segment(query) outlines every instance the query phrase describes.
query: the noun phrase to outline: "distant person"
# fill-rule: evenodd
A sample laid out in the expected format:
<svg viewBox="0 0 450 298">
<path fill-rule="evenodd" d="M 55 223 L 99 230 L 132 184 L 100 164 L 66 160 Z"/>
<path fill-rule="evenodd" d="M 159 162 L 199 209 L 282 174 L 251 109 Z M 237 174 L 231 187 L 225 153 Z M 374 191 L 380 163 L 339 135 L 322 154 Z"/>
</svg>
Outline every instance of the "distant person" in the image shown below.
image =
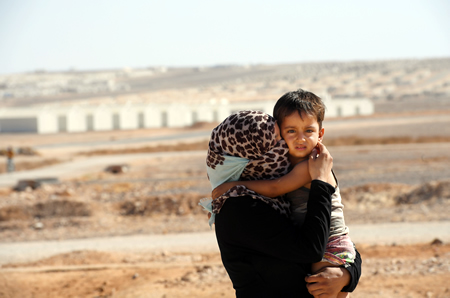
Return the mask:
<svg viewBox="0 0 450 298">
<path fill-rule="evenodd" d="M 14 158 L 14 152 L 13 148 L 9 146 L 6 150 L 7 164 L 7 171 L 8 173 L 13 172 L 15 171 Z"/>
<path fill-rule="evenodd" d="M 316 158 L 308 160 L 309 167 L 308 174 L 312 179 L 307 212 L 302 225 L 295 227 L 287 217 L 290 213 L 289 204 L 281 197 L 270 198 L 257 193 L 242 185 L 235 186 L 212 202 L 212 208 L 216 225 L 216 234 L 224 265 L 233 283 L 237 297 L 309 297 L 308 291 L 305 285 L 305 276 L 311 272 L 311 264 L 322 260 L 329 235 L 331 207 L 331 196 L 335 188 L 327 182 L 331 174 L 331 157 L 323 144 L 319 144 L 322 153 Z M 229 117 L 213 130 L 209 146 L 207 162 L 208 175 L 213 188 L 227 181 L 240 179 L 242 181 L 268 179 L 278 179 L 289 171 L 288 148 L 285 142 L 279 139 L 276 122 L 271 116 L 260 112 L 250 111 L 243 111 Z M 360 273 L 360 259 L 346 268 L 326 268 L 319 274 L 311 278 L 316 282 L 310 291 L 315 293 L 337 293 L 346 286 L 346 290 L 351 291 L 356 287 Z M 312 157 L 316 157 L 314 149 Z"/>
<path fill-rule="evenodd" d="M 314 94 L 300 89 L 296 91 L 286 93 L 277 102 L 274 108 L 274 115 L 280 127 L 281 135 L 289 148 L 289 159 L 292 169 L 288 174 L 278 179 L 268 180 L 226 182 L 213 190 L 213 199 L 215 199 L 238 185 L 242 185 L 266 197 L 277 197 L 286 194 L 286 199 L 290 202 L 291 218 L 296 225 L 301 226 L 305 220 L 311 183 L 311 178 L 308 171 L 308 160 L 314 148 L 323 140 L 324 132 L 322 125 L 325 114 L 325 106 L 322 100 Z M 325 182 L 335 186 L 335 191 L 332 198 L 331 228 L 326 250 L 321 262 L 312 264 L 312 272 L 319 272 L 322 268 L 332 266 L 347 266 L 354 261 L 356 255 L 354 246 L 348 234 L 349 230 L 345 223 L 341 198 L 337 181 L 333 171 Z M 348 297 L 348 293 L 339 293 L 338 298 Z"/>
</svg>

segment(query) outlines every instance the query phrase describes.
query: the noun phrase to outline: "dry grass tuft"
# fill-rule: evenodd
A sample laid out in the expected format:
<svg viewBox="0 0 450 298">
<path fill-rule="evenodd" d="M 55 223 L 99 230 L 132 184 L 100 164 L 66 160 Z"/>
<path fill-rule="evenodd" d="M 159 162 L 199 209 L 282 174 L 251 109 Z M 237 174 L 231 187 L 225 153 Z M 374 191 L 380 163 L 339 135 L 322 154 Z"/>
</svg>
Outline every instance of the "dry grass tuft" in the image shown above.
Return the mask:
<svg viewBox="0 0 450 298">
<path fill-rule="evenodd" d="M 38 203 L 32 206 L 8 206 L 0 209 L 0 221 L 22 220 L 26 220 L 34 218 L 70 217 L 72 217 L 83 216 L 81 217 L 91 216 L 92 213 L 89 204 L 74 201 L 62 200 L 54 200 L 42 203 Z"/>
<path fill-rule="evenodd" d="M 450 199 L 450 181 L 434 181 L 432 182 L 423 184 L 415 188 L 410 192 L 399 195 L 395 198 L 397 205 L 406 204 L 415 204 L 420 203 L 426 201 Z"/>
<path fill-rule="evenodd" d="M 119 204 L 120 214 L 127 216 L 140 216 L 163 215 L 186 215 L 203 213 L 203 210 L 198 206 L 198 202 L 206 195 L 202 195 L 194 193 L 186 193 L 184 194 L 173 195 L 153 196 L 149 197 L 143 200 L 129 200 Z"/>
</svg>

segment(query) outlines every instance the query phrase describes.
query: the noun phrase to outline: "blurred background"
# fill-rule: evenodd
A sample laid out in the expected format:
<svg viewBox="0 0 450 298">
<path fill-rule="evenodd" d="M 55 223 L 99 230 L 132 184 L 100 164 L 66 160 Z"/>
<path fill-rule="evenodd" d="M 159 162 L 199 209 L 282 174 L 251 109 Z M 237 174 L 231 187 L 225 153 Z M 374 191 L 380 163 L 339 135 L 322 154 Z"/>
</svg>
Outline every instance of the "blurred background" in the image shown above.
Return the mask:
<svg viewBox="0 0 450 298">
<path fill-rule="evenodd" d="M 450 276 L 450 21 L 450 3 L 444 0 L 416 1 L 290 1 L 286 0 L 206 1 L 195 0 L 63 1 L 3 0 L 0 6 L 0 297 L 208 297 L 235 297 L 228 279 L 221 265 L 214 237 L 206 222 L 206 215 L 197 205 L 199 199 L 211 195 L 204 162 L 210 131 L 233 111 L 256 108 L 271 114 L 274 102 L 286 92 L 301 88 L 319 95 L 327 105 L 324 141 L 332 153 L 345 207 L 346 222 L 365 262 L 364 274 L 353 297 L 448 297 L 450 290 L 446 281 Z M 151 238 L 125 238 L 111 245 L 114 238 L 138 236 Z M 119 246 L 119 242 L 134 245 L 135 249 Z M 45 273 L 49 283 L 40 280 L 39 273 Z M 195 241 L 179 242 L 186 235 Z M 168 237 L 174 237 L 172 246 L 166 244 Z"/>
</svg>

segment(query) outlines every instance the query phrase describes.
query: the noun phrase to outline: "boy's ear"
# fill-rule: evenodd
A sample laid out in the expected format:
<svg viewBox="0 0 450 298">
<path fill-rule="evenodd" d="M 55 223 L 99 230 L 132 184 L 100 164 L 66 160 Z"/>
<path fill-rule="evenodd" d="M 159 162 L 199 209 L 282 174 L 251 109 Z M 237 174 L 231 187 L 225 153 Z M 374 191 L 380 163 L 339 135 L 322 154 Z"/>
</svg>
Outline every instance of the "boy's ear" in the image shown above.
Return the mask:
<svg viewBox="0 0 450 298">
<path fill-rule="evenodd" d="M 323 127 L 321 130 L 320 128 L 319 135 L 319 141 L 322 141 L 323 139 L 324 133 L 325 131 Z"/>
</svg>

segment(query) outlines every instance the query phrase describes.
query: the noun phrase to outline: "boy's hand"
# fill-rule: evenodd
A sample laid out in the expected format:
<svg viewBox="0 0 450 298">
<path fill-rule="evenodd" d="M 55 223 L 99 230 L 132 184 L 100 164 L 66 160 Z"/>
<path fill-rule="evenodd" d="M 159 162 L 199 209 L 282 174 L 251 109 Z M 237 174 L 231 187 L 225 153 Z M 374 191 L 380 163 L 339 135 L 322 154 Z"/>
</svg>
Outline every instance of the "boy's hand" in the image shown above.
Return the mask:
<svg viewBox="0 0 450 298">
<path fill-rule="evenodd" d="M 231 182 L 226 182 L 216 187 L 212 192 L 212 198 L 215 199 L 220 196 L 227 192 L 228 190 L 234 186 L 235 186 L 235 183 Z"/>
<path fill-rule="evenodd" d="M 317 145 L 319 150 L 317 150 L 315 147 L 312 151 L 308 163 L 310 175 L 312 180 L 321 180 L 327 182 L 327 178 L 328 178 L 332 168 L 333 163 L 333 159 L 326 147 L 320 142 Z M 321 152 L 318 156 L 318 151 Z"/>
</svg>

